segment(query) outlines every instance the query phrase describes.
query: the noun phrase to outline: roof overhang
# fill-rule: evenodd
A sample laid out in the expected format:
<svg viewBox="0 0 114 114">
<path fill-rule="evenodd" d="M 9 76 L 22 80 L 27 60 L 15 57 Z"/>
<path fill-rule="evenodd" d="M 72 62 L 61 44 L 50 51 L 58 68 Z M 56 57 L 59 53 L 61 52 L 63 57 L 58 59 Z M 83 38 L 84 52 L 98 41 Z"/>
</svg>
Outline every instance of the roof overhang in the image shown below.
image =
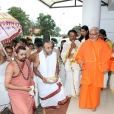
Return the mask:
<svg viewBox="0 0 114 114">
<path fill-rule="evenodd" d="M 83 5 L 83 0 L 38 0 L 40 1 L 50 8 L 62 8 L 75 7 L 82 7 Z M 59 4 L 58 6 L 57 4 L 60 3 L 66 2 L 64 3 L 69 2 L 72 1 L 74 5 L 68 5 L 64 6 L 66 5 L 62 6 Z M 101 2 L 101 6 L 108 6 L 108 3 L 107 3 L 102 0 Z M 78 4 L 79 1 L 81 4 Z M 54 7 L 55 4 L 57 5 L 55 6 Z"/>
</svg>

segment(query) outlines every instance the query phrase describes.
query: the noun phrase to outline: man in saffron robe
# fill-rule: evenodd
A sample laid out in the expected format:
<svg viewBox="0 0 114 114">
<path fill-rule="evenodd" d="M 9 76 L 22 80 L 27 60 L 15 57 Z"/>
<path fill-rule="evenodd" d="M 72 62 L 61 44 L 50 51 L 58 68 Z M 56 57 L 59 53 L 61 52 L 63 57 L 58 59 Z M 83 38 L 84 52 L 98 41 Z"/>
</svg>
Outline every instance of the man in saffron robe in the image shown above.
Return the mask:
<svg viewBox="0 0 114 114">
<path fill-rule="evenodd" d="M 29 85 L 34 82 L 32 82 L 33 73 L 31 69 L 29 61 L 26 58 L 26 48 L 22 46 L 19 46 L 16 50 L 15 55 L 16 53 L 15 57 L 16 56 L 15 60 L 14 60 L 8 64 L 7 69 L 6 67 L 5 83 L 5 87 L 8 88 L 8 91 L 10 98 L 13 111 L 14 114 L 33 114 L 34 102 L 34 98 L 30 96 L 29 92 L 31 89 Z"/>
<path fill-rule="evenodd" d="M 79 105 L 80 108 L 88 108 L 93 110 L 94 112 L 100 103 L 100 93 L 102 86 L 103 88 L 104 73 L 109 67 L 109 62 L 111 57 L 114 57 L 114 54 L 112 54 L 112 51 L 106 42 L 105 42 L 99 38 L 98 39 L 99 29 L 96 27 L 90 28 L 89 39 L 82 44 L 77 54 L 76 59 L 80 65 L 80 66 L 82 70 L 81 88 L 80 92 Z"/>
</svg>

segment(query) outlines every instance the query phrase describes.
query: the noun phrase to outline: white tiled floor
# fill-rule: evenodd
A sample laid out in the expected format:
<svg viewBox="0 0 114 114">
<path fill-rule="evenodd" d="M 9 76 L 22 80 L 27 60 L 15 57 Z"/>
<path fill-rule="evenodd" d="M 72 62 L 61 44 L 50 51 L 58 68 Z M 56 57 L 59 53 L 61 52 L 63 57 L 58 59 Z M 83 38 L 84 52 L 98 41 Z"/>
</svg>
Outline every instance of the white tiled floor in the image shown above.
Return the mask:
<svg viewBox="0 0 114 114">
<path fill-rule="evenodd" d="M 103 90 L 101 93 L 101 101 L 100 105 L 97 109 L 96 112 L 93 112 L 89 109 L 82 109 L 78 108 L 78 101 L 80 101 L 76 98 L 72 98 L 71 100 L 66 114 L 114 114 L 114 93 L 112 93 L 108 88 L 107 90 Z"/>
</svg>

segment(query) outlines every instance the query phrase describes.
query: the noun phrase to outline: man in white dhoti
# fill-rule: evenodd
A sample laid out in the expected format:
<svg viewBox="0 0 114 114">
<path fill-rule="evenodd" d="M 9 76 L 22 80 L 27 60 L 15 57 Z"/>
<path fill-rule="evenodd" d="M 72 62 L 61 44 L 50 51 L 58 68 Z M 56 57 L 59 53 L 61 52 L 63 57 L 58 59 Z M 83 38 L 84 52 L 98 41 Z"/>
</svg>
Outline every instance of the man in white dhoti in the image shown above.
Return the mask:
<svg viewBox="0 0 114 114">
<path fill-rule="evenodd" d="M 5 60 L 7 59 L 6 58 L 2 50 L 0 48 L 0 114 L 1 114 L 2 111 L 6 108 L 8 108 L 10 111 L 11 108 L 10 101 L 7 89 L 5 87 L 4 83 L 5 75 L 5 71 L 7 66 L 9 62 Z"/>
<path fill-rule="evenodd" d="M 74 30 L 70 30 L 68 33 L 69 38 L 70 40 L 65 42 L 63 46 L 63 51 L 62 49 L 61 57 L 65 65 L 66 77 L 64 86 L 67 94 L 70 97 L 77 97 L 79 95 L 80 79 L 80 68 L 78 64 L 75 59 L 77 52 L 81 44 L 78 39 L 77 41 L 76 38 L 76 31 Z"/>
<path fill-rule="evenodd" d="M 46 114 L 45 109 L 45 108 L 54 107 L 52 108 L 57 108 L 59 104 L 63 104 L 67 101 L 67 97 L 66 95 L 60 79 L 58 76 L 59 68 L 58 64 L 57 55 L 54 51 L 53 53 L 53 43 L 50 41 L 48 41 L 43 44 L 43 50 L 37 55 L 39 56 L 36 56 L 34 63 L 34 68 L 33 68 L 35 73 L 38 77 L 38 87 L 40 99 L 41 106 L 43 107 L 43 114 Z M 51 83 L 52 82 L 54 83 Z"/>
<path fill-rule="evenodd" d="M 43 45 L 43 43 L 42 42 L 38 42 L 37 45 L 37 51 L 30 55 L 29 58 L 28 58 L 31 64 L 32 70 L 33 68 L 33 63 L 35 59 L 35 58 L 40 51 L 42 51 Z M 37 77 L 34 73 L 33 81 L 35 82 L 35 93 L 34 97 L 35 101 L 35 106 L 38 107 L 39 105 L 39 100 L 38 87 L 37 81 Z"/>
<path fill-rule="evenodd" d="M 63 85 L 64 87 L 65 77 L 65 69 L 64 64 L 61 58 L 61 54 L 59 60 L 59 76 L 61 79 Z M 61 43 L 60 54 L 62 52 L 63 46 L 66 41 L 67 40 L 62 40 Z"/>
</svg>

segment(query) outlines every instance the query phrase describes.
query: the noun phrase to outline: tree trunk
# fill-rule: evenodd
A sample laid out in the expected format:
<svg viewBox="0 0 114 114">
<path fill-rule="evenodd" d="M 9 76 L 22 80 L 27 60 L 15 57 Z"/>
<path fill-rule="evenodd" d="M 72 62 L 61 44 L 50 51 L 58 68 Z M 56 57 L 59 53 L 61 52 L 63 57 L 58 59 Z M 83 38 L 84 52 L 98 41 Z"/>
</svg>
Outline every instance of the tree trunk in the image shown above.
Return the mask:
<svg viewBox="0 0 114 114">
<path fill-rule="evenodd" d="M 50 35 L 48 34 L 44 34 L 43 37 L 43 42 L 48 41 L 50 41 Z"/>
</svg>

